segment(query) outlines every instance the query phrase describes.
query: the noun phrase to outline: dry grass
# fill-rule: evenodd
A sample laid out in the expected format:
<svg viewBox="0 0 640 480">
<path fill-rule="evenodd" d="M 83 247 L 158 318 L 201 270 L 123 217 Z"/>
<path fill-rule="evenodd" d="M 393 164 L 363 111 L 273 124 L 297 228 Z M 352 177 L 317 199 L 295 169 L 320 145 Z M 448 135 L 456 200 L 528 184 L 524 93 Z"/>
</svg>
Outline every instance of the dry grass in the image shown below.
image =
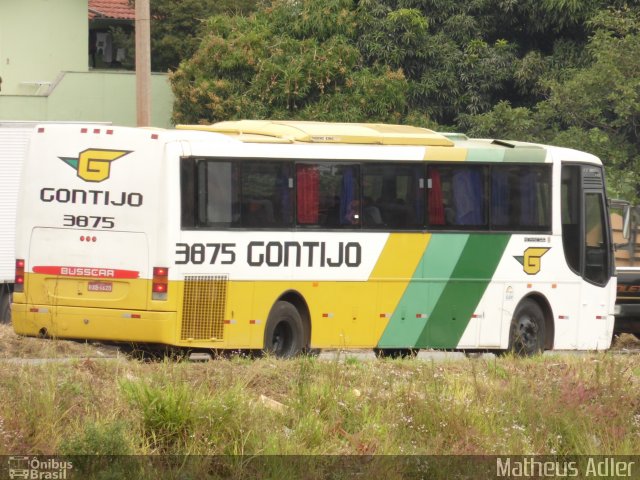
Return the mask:
<svg viewBox="0 0 640 480">
<path fill-rule="evenodd" d="M 293 360 L 230 358 L 201 363 L 167 361 L 151 363 L 121 357 L 103 360 L 84 358 L 63 362 L 0 362 L 0 455 L 37 454 L 96 454 L 111 455 L 142 454 L 264 455 L 450 455 L 469 454 L 636 455 L 640 453 L 640 354 L 547 355 L 526 360 L 510 357 L 437 362 L 418 360 L 360 360 L 346 355 L 331 361 L 303 357 Z M 13 339 L 3 330 L 2 352 L 30 356 L 39 351 L 61 356 L 68 352 L 77 357 L 96 352 L 94 346 L 33 339 Z M 246 474 L 247 464 L 219 465 L 203 460 L 203 465 L 191 463 L 192 479 L 219 468 L 223 477 L 236 467 Z M 391 465 L 389 478 L 402 478 L 402 468 Z M 124 471 L 139 467 L 115 462 Z M 323 478 L 314 469 L 305 478 Z M 274 476 L 287 476 L 277 466 Z"/>
<path fill-rule="evenodd" d="M 629 334 L 621 334 L 619 337 L 615 338 L 612 344 L 612 350 L 616 351 L 621 350 L 636 350 L 640 349 L 640 340 L 633 335 Z"/>
</svg>

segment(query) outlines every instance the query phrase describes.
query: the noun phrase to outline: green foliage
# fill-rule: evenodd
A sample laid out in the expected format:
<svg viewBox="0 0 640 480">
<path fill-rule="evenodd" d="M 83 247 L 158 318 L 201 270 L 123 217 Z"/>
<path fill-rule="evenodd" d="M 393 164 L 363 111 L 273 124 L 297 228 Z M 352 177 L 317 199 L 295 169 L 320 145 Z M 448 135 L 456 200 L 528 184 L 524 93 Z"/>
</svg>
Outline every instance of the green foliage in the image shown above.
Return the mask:
<svg viewBox="0 0 640 480">
<path fill-rule="evenodd" d="M 363 66 L 361 55 L 350 39 L 353 35 L 354 10 L 347 10 L 352 2 L 334 0 L 330 2 L 303 3 L 292 5 L 288 2 L 277 2 L 262 14 L 249 17 L 213 17 L 207 24 L 207 32 L 197 53 L 171 77 L 177 100 L 174 110 L 174 120 L 181 123 L 212 122 L 232 118 L 310 118 L 335 119 L 337 112 L 346 113 L 345 118 L 358 121 L 371 116 L 383 121 L 398 119 L 405 106 L 406 83 L 401 72 L 387 68 Z M 311 14 L 310 7 L 315 7 L 316 14 Z"/>
<path fill-rule="evenodd" d="M 255 9 L 257 0 L 181 0 L 177 2 L 173 0 L 152 0 L 150 4 L 151 16 L 151 52 L 152 70 L 157 71 L 175 70 L 183 59 L 191 57 L 195 52 L 199 43 L 200 30 L 204 22 L 208 17 L 222 13 L 229 14 L 245 14 Z"/>
<path fill-rule="evenodd" d="M 120 387 L 126 399 L 139 411 L 142 418 L 143 435 L 152 449 L 166 453 L 179 451 L 187 442 L 195 421 L 193 395 L 189 388 L 182 384 L 175 385 L 171 384 L 156 386 L 140 381 L 125 381 L 120 382 Z"/>
<path fill-rule="evenodd" d="M 279 35 L 288 36 L 301 40 L 309 38 L 314 38 L 321 42 L 328 40 L 332 37 L 337 36 L 352 38 L 356 27 L 356 20 L 353 0 L 322 0 L 288 1 L 274 1 L 271 7 L 265 9 L 263 14 L 267 15 L 274 28 L 274 32 Z"/>
<path fill-rule="evenodd" d="M 612 196 L 637 197 L 640 157 L 637 127 L 640 110 L 640 90 L 636 72 L 640 70 L 640 6 L 620 0 L 307 0 L 301 1 L 273 0 L 249 15 L 229 15 L 228 7 L 219 7 L 224 14 L 208 18 L 202 5 L 199 27 L 188 31 L 190 47 L 183 50 L 183 63 L 170 78 L 175 95 L 174 121 L 178 123 L 206 123 L 237 118 L 264 118 L 364 122 L 408 123 L 449 131 L 462 131 L 474 136 L 491 136 L 556 144 L 588 151 L 602 158 L 608 169 L 608 182 Z M 251 9 L 243 4 L 243 14 Z"/>
<path fill-rule="evenodd" d="M 640 69 L 640 13 L 631 9 L 599 11 L 587 24 L 594 32 L 585 47 L 585 54 L 577 53 L 576 43 L 558 42 L 555 54 L 546 58 L 539 52 L 529 52 L 520 63 L 516 73 L 517 83 L 523 91 L 543 93 L 547 98 L 527 109 L 514 108 L 503 102 L 499 103 L 488 113 L 476 116 L 459 116 L 460 123 L 473 135 L 484 135 L 522 139 L 554 144 L 587 151 L 601 158 L 607 167 L 610 196 L 635 200 L 640 192 L 640 137 L 636 126 L 640 120 L 640 84 L 637 80 L 637 73 Z"/>
<path fill-rule="evenodd" d="M 65 438 L 60 446 L 60 453 L 64 455 L 128 455 L 133 453 L 132 447 L 129 443 L 127 435 L 127 427 L 123 422 L 115 421 L 112 423 L 90 423 L 83 426 L 78 433 L 69 438 Z"/>
<path fill-rule="evenodd" d="M 468 115 L 461 115 L 459 119 L 459 123 L 464 131 L 471 137 L 482 137 L 486 138 L 497 137 L 507 139 L 527 141 L 531 141 L 535 139 L 534 135 L 536 124 L 533 113 L 530 109 L 523 107 L 513 108 L 506 100 L 499 103 L 489 112 L 479 115 L 472 116 Z"/>
</svg>

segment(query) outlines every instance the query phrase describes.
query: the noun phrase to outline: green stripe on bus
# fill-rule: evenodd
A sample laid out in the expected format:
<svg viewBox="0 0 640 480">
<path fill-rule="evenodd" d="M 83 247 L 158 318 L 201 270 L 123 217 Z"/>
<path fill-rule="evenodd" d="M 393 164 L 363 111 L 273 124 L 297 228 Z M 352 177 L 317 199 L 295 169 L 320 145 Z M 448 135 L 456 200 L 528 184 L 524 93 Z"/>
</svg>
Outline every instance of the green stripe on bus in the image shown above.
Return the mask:
<svg viewBox="0 0 640 480">
<path fill-rule="evenodd" d="M 470 149 L 467 155 L 466 161 L 475 162 L 502 162 L 504 159 L 506 149 L 502 148 L 483 148 L 481 149 Z"/>
<path fill-rule="evenodd" d="M 431 239 L 407 287 L 391 317 L 389 322 L 377 346 L 384 348 L 415 346 L 426 325 L 427 320 L 432 313 L 436 301 L 441 295 L 455 268 L 467 242 L 469 235 L 465 234 L 433 234 Z"/>
<path fill-rule="evenodd" d="M 487 287 L 493 276 L 510 238 L 510 234 L 471 234 L 448 283 L 437 300 L 432 314 L 428 319 L 426 327 L 422 332 L 416 343 L 418 348 L 454 348 L 458 346 L 459 342 Z M 443 256 L 448 253 L 443 251 Z"/>
<path fill-rule="evenodd" d="M 540 163 L 545 161 L 547 152 L 545 149 L 534 147 L 517 147 L 513 149 L 508 149 L 505 153 L 504 162 Z"/>
</svg>

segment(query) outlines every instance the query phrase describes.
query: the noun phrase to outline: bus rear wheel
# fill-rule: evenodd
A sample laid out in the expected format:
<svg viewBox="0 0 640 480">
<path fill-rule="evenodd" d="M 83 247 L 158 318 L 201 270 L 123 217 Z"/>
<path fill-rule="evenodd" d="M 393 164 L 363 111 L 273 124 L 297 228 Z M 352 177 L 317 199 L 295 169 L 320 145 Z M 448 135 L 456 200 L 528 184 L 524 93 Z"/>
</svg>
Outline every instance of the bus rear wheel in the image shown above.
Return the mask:
<svg viewBox="0 0 640 480">
<path fill-rule="evenodd" d="M 272 308 L 267 321 L 264 338 L 264 350 L 278 358 L 290 358 L 300 354 L 304 346 L 304 333 L 302 321 L 300 314 L 293 304 L 285 301 L 278 301 Z"/>
<path fill-rule="evenodd" d="M 516 309 L 511 323 L 509 341 L 509 351 L 519 356 L 532 356 L 543 352 L 545 343 L 545 321 L 543 312 L 538 303 L 530 299 L 523 299 Z"/>
</svg>

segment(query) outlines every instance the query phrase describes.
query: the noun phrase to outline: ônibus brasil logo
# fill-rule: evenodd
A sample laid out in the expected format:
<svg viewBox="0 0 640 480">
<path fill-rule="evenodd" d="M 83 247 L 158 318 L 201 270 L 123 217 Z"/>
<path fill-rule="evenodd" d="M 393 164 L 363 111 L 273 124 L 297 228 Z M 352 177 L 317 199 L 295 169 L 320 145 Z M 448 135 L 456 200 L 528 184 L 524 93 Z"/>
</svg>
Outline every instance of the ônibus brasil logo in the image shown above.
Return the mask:
<svg viewBox="0 0 640 480">
<path fill-rule="evenodd" d="M 68 157 L 57 157 L 77 171 L 77 176 L 88 182 L 101 182 L 110 177 L 111 162 L 112 162 L 130 153 L 132 151 L 100 149 L 88 149 L 80 152 L 78 158 Z"/>
</svg>

